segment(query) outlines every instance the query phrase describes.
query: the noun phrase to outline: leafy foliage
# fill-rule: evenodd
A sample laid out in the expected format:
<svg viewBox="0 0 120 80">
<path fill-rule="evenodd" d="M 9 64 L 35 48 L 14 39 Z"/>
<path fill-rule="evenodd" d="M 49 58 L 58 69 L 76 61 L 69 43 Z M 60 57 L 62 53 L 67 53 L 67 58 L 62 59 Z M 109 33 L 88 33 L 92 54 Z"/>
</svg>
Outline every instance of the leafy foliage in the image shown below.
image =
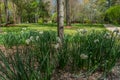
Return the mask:
<svg viewBox="0 0 120 80">
<path fill-rule="evenodd" d="M 37 1 L 39 0 L 25 0 L 27 1 L 21 0 L 11 0 L 13 3 L 14 4 L 16 5 L 17 9 L 16 13 L 17 11 L 17 16 L 18 14 L 20 18 L 21 16 L 22 20 L 21 18 L 22 22 L 27 22 L 31 23 L 35 22 L 35 20 L 39 19 L 37 18 L 42 18 L 43 20 L 47 17 L 48 19 L 49 15 L 47 8 L 49 5 L 49 4 L 47 1 L 46 3 L 41 0 Z"/>
<path fill-rule="evenodd" d="M 106 14 L 105 20 L 111 22 L 115 24 L 120 24 L 120 6 L 114 6 L 112 7 L 107 10 L 105 16 Z"/>
</svg>

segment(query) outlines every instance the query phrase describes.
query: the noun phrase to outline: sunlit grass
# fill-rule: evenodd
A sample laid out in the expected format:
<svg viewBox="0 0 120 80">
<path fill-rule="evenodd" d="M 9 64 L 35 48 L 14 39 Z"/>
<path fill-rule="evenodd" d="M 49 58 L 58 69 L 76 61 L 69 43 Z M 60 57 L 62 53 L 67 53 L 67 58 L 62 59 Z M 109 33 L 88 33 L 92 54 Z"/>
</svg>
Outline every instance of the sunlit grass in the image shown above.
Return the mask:
<svg viewBox="0 0 120 80">
<path fill-rule="evenodd" d="M 13 27 L 12 26 L 10 27 L 4 27 L 2 28 L 4 32 L 7 31 L 18 31 L 22 29 L 20 28 L 26 27 L 30 30 L 37 30 L 42 31 L 40 30 L 44 31 L 48 31 L 52 30 L 53 31 L 57 31 L 57 24 L 20 24 L 18 25 L 17 25 Z M 105 30 L 104 26 L 101 24 L 92 24 L 94 25 L 88 24 L 72 24 L 72 27 L 70 28 L 64 27 L 64 32 L 69 34 L 73 34 L 76 33 L 77 28 L 78 29 L 87 29 L 89 31 L 90 30 L 94 30 L 92 29 L 97 30 Z"/>
</svg>

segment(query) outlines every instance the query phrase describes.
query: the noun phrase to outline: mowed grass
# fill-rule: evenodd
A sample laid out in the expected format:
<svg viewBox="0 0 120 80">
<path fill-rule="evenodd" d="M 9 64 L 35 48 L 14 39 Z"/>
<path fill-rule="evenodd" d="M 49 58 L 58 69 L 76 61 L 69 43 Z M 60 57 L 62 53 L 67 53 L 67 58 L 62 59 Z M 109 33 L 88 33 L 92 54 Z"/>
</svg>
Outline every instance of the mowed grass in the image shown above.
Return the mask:
<svg viewBox="0 0 120 80">
<path fill-rule="evenodd" d="M 19 31 L 22 29 L 20 28 L 25 28 L 25 27 L 30 30 L 37 30 L 42 31 L 40 30 L 44 31 L 48 31 L 52 30 L 53 31 L 57 31 L 57 24 L 20 24 L 18 25 L 6 27 L 2 27 L 3 32 L 9 31 L 7 32 L 12 31 Z M 94 25 L 90 24 L 72 24 L 72 27 L 71 28 L 67 28 L 65 25 L 64 30 L 64 32 L 70 34 L 74 34 L 75 33 L 77 29 L 82 29 L 91 30 L 95 29 L 96 30 L 105 30 L 104 26 L 101 24 L 92 24 Z"/>
</svg>

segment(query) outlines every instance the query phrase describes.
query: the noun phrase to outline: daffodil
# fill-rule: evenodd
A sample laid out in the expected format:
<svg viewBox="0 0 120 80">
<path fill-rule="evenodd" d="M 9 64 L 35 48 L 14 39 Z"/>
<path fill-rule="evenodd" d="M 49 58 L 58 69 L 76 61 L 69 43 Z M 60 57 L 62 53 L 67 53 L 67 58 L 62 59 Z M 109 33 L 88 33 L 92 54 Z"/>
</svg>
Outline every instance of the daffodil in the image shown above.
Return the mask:
<svg viewBox="0 0 120 80">
<path fill-rule="evenodd" d="M 32 36 L 30 36 L 30 40 L 33 41 L 34 39 L 34 37 Z"/>
<path fill-rule="evenodd" d="M 118 33 L 119 33 L 119 29 L 117 28 L 116 28 L 112 31 Z"/>
<path fill-rule="evenodd" d="M 36 36 L 36 40 L 38 41 L 39 40 L 39 36 Z"/>
<path fill-rule="evenodd" d="M 81 54 L 80 57 L 82 59 L 88 59 L 88 56 L 85 54 Z"/>
<path fill-rule="evenodd" d="M 39 34 L 43 34 L 43 31 L 40 31 Z"/>
<path fill-rule="evenodd" d="M 22 28 L 22 30 L 26 30 L 28 28 Z"/>
<path fill-rule="evenodd" d="M 106 33 L 104 36 L 104 38 L 109 39 L 111 38 L 111 34 L 110 33 Z"/>
<path fill-rule="evenodd" d="M 88 30 L 84 29 L 82 30 L 81 31 L 82 35 L 83 34 L 87 33 L 87 31 Z"/>
<path fill-rule="evenodd" d="M 94 42 L 95 43 L 99 43 L 99 39 L 95 39 Z"/>
<path fill-rule="evenodd" d="M 57 49 L 61 46 L 60 45 L 58 42 L 57 44 L 55 44 L 54 48 Z"/>
<path fill-rule="evenodd" d="M 56 39 L 58 43 L 61 43 L 61 40 L 58 36 Z"/>
<path fill-rule="evenodd" d="M 31 40 L 29 39 L 28 38 L 25 42 L 27 42 L 25 43 L 29 45 Z"/>
</svg>

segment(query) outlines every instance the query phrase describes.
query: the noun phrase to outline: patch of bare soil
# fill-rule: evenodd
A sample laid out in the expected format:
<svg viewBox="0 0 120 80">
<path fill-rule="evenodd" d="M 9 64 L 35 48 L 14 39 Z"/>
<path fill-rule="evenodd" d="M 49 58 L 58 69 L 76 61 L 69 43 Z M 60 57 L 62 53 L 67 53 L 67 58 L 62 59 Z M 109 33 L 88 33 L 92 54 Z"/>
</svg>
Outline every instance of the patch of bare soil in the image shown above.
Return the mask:
<svg viewBox="0 0 120 80">
<path fill-rule="evenodd" d="M 57 70 L 55 71 L 51 80 L 120 80 L 120 61 L 118 61 L 116 65 L 115 64 L 115 68 L 114 66 L 110 73 L 108 73 L 105 77 L 102 72 L 95 72 L 90 75 L 86 75 L 85 73 L 87 72 L 81 71 L 80 70 L 79 74 L 74 74 L 73 72 L 73 74 L 68 71 L 61 70 Z"/>
<path fill-rule="evenodd" d="M 6 48 L 5 46 L 1 45 L 0 44 L 0 49 L 6 56 L 15 54 L 17 51 L 21 53 L 23 53 L 23 50 L 24 52 L 26 48 L 24 47 L 26 46 L 22 46 L 16 47 L 14 46 L 10 48 Z"/>
</svg>

